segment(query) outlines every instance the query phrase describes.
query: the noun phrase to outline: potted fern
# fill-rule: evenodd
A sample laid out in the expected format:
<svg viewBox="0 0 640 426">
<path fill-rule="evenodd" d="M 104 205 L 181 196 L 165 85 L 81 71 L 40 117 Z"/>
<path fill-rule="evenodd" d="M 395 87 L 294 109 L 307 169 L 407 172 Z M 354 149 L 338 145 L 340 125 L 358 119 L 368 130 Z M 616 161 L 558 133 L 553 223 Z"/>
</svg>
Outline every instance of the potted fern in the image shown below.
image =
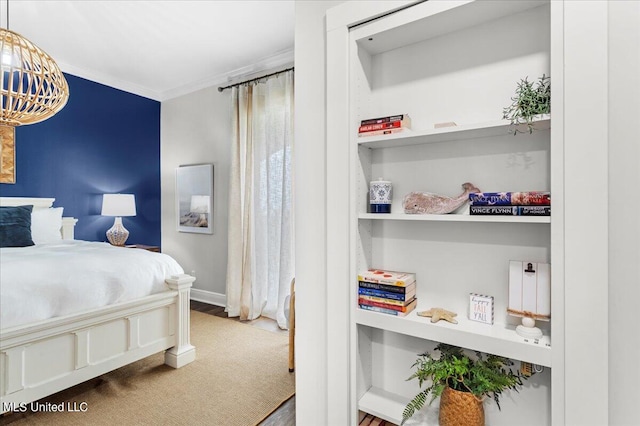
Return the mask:
<svg viewBox="0 0 640 426">
<path fill-rule="evenodd" d="M 520 125 L 526 125 L 529 133 L 532 133 L 534 129 L 534 121 L 536 116 L 550 113 L 550 101 L 551 95 L 550 78 L 544 74 L 535 82 L 529 82 L 527 76 L 518 82 L 514 97 L 511 98 L 512 103 L 507 107 L 503 108 L 503 118 L 509 120 L 513 128 L 514 135 L 523 131 L 519 129 Z"/>
<path fill-rule="evenodd" d="M 426 404 L 427 398 L 431 395 L 430 405 L 436 397 L 440 397 L 439 421 L 441 426 L 463 425 L 468 426 L 484 426 L 484 412 L 483 403 L 485 398 L 492 398 L 500 409 L 499 399 L 503 391 L 510 389 L 517 391 L 526 377 L 510 369 L 514 362 L 507 358 L 475 352 L 475 357 L 470 356 L 458 347 L 440 343 L 434 348 L 441 353 L 437 358 L 430 353 L 422 353 L 413 365 L 417 370 L 406 380 L 418 379 L 420 388 L 426 381 L 430 384 L 412 399 L 403 411 L 402 425 Z"/>
</svg>

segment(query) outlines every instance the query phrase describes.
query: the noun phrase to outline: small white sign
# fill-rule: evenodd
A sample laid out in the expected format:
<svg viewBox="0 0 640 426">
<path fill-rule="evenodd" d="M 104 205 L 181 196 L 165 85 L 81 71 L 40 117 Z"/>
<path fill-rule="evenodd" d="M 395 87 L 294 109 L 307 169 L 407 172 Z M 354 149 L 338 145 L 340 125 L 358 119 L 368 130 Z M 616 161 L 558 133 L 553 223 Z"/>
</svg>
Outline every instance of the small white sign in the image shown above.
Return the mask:
<svg viewBox="0 0 640 426">
<path fill-rule="evenodd" d="M 510 261 L 509 266 L 509 302 L 507 311 L 510 315 L 517 316 L 529 316 L 539 320 L 549 321 L 551 312 L 550 264 L 524 261 Z"/>
<path fill-rule="evenodd" d="M 469 313 L 469 319 L 471 320 L 488 324 L 493 324 L 494 320 L 494 300 L 493 296 L 489 296 L 472 293 L 470 294 Z"/>
</svg>

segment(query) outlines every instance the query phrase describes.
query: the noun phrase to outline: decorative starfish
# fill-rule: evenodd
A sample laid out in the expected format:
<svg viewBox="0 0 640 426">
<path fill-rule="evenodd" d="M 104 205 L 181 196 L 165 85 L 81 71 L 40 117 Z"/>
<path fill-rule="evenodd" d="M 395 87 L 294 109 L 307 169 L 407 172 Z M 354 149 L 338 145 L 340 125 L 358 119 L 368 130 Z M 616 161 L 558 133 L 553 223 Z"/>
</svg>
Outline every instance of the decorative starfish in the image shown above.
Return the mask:
<svg viewBox="0 0 640 426">
<path fill-rule="evenodd" d="M 431 322 L 434 323 L 440 320 L 444 320 L 457 325 L 457 321 L 454 317 L 458 316 L 456 313 L 441 308 L 435 307 L 437 308 L 432 308 L 426 311 L 418 312 L 416 315 L 426 317 L 431 317 Z"/>
</svg>

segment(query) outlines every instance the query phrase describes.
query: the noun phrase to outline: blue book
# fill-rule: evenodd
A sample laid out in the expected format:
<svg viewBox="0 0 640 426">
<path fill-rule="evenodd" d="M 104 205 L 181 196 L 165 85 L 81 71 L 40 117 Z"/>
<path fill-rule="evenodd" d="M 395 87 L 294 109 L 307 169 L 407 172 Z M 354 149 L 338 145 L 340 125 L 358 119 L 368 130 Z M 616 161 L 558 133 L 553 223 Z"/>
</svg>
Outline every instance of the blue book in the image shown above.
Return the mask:
<svg viewBox="0 0 640 426">
<path fill-rule="evenodd" d="M 518 206 L 509 206 L 511 205 L 504 206 L 498 205 L 486 206 L 482 206 L 470 205 L 470 215 L 518 215 Z"/>
<path fill-rule="evenodd" d="M 384 284 L 375 283 L 364 281 L 359 281 L 359 285 L 361 288 L 374 289 L 372 290 L 386 291 L 388 292 L 406 294 L 404 293 L 415 291 L 415 285 L 416 287 L 415 281 L 407 286 L 400 286 Z"/>
<path fill-rule="evenodd" d="M 522 205 L 531 205 L 550 206 L 550 193 L 541 191 L 529 191 L 527 192 L 487 192 L 473 193 L 469 194 L 469 200 L 472 206 L 499 206 Z"/>
<path fill-rule="evenodd" d="M 498 205 L 488 206 L 480 206 L 472 205 L 470 208 L 470 215 L 505 215 L 512 216 L 510 215 L 531 216 L 550 216 L 551 206 L 502 206 Z"/>
<path fill-rule="evenodd" d="M 551 206 L 518 206 L 518 215 L 527 216 L 550 216 L 551 212 Z"/>
<path fill-rule="evenodd" d="M 358 291 L 360 295 L 372 296 L 376 297 L 389 299 L 393 300 L 402 301 L 408 300 L 415 296 L 415 292 L 407 294 L 403 294 L 383 291 L 379 290 L 369 289 L 360 287 Z"/>
</svg>

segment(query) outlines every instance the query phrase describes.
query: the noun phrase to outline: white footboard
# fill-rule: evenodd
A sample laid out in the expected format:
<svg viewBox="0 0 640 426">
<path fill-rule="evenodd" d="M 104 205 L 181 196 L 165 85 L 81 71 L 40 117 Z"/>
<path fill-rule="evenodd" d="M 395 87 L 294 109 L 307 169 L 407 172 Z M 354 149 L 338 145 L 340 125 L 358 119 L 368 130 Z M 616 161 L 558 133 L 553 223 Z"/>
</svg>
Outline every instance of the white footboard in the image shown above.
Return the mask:
<svg viewBox="0 0 640 426">
<path fill-rule="evenodd" d="M 187 275 L 180 275 L 167 279 L 168 291 L 140 299 L 85 312 L 0 331 L 0 396 L 2 413 L 11 410 L 14 404 L 31 402 L 161 351 L 168 349 L 165 353 L 165 363 L 177 369 L 195 359 L 195 348 L 189 343 L 190 315 L 189 302 L 190 288 L 195 278 Z"/>
</svg>

